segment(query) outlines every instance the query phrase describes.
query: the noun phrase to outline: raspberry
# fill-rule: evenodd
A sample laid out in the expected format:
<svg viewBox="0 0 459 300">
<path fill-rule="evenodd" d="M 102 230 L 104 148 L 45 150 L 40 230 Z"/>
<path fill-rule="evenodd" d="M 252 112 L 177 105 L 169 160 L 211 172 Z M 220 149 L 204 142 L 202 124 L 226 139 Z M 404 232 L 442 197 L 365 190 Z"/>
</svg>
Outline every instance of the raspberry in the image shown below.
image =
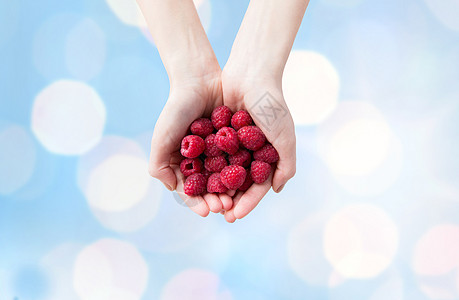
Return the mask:
<svg viewBox="0 0 459 300">
<path fill-rule="evenodd" d="M 193 174 L 197 173 L 201 173 L 202 169 L 203 169 L 203 165 L 202 161 L 198 158 L 185 158 L 180 164 L 180 169 L 184 176 L 187 177 Z"/>
<path fill-rule="evenodd" d="M 270 174 L 271 170 L 271 166 L 267 163 L 262 161 L 254 160 L 251 164 L 250 176 L 254 182 L 259 184 L 265 182 L 268 178 Z"/>
<path fill-rule="evenodd" d="M 184 184 L 184 191 L 186 195 L 192 196 L 196 196 L 201 194 L 205 192 L 206 191 L 206 187 L 207 181 L 204 175 L 199 173 L 195 173 L 197 174 L 190 175 L 186 180 Z"/>
<path fill-rule="evenodd" d="M 246 192 L 244 191 L 246 191 L 250 188 L 253 183 L 253 181 L 251 177 L 252 176 L 246 176 L 246 178 L 244 182 L 239 188 L 238 190 Z"/>
<path fill-rule="evenodd" d="M 254 155 L 254 160 L 257 160 L 265 162 L 269 164 L 277 162 L 279 160 L 279 156 L 277 151 L 271 144 L 267 144 L 255 152 L 254 151 L 253 157 Z"/>
<path fill-rule="evenodd" d="M 236 131 L 243 127 L 248 126 L 252 124 L 252 119 L 250 115 L 247 111 L 243 110 L 240 110 L 233 115 L 231 119 L 231 124 L 232 126 Z"/>
<path fill-rule="evenodd" d="M 223 168 L 227 166 L 228 164 L 224 156 L 217 156 L 215 157 L 206 157 L 204 163 L 205 169 L 213 173 L 216 172 L 221 172 Z"/>
<path fill-rule="evenodd" d="M 228 158 L 230 164 L 233 165 L 238 165 L 243 167 L 247 167 L 250 165 L 251 161 L 251 155 L 249 151 L 242 149 L 241 149 L 233 155 L 230 155 Z"/>
<path fill-rule="evenodd" d="M 222 183 L 229 189 L 231 190 L 235 190 L 239 188 L 244 182 L 247 175 L 246 171 L 243 167 L 235 165 L 231 165 L 226 167 L 222 170 L 220 174 Z"/>
<path fill-rule="evenodd" d="M 215 139 L 216 135 L 214 134 L 209 134 L 205 139 L 205 145 L 206 147 L 204 151 L 204 154 L 209 157 L 214 156 L 218 156 L 222 155 L 222 151 L 218 148 L 215 142 Z"/>
<path fill-rule="evenodd" d="M 223 127 L 217 132 L 215 140 L 217 147 L 222 150 L 230 154 L 231 155 L 235 154 L 239 149 L 239 145 L 238 136 L 236 132 L 233 128 L 227 127 Z"/>
<path fill-rule="evenodd" d="M 203 170 L 201 174 L 203 174 L 205 177 L 207 181 L 209 178 L 212 174 L 213 173 L 207 170 L 208 169 L 203 169 Z"/>
<path fill-rule="evenodd" d="M 196 135 L 189 135 L 185 137 L 184 137 L 181 144 L 181 154 L 186 157 L 189 158 L 194 158 L 199 156 L 199 155 L 204 152 L 205 146 L 204 140 L 200 137 Z"/>
<path fill-rule="evenodd" d="M 220 173 L 213 173 L 209 178 L 207 184 L 207 191 L 210 193 L 225 193 L 228 189 L 222 182 Z"/>
<path fill-rule="evenodd" d="M 214 129 L 211 120 L 206 118 L 200 118 L 196 120 L 191 124 L 191 132 L 195 135 L 201 136 L 203 139 L 212 133 Z"/>
<path fill-rule="evenodd" d="M 217 130 L 223 127 L 229 126 L 231 121 L 232 113 L 230 109 L 226 106 L 219 106 L 213 110 L 211 117 L 211 120 L 213 125 Z"/>
<path fill-rule="evenodd" d="M 256 126 L 246 126 L 238 130 L 237 135 L 238 133 L 238 138 L 239 140 L 245 148 L 255 151 L 259 149 L 265 144 L 266 138 L 261 129 Z"/>
</svg>

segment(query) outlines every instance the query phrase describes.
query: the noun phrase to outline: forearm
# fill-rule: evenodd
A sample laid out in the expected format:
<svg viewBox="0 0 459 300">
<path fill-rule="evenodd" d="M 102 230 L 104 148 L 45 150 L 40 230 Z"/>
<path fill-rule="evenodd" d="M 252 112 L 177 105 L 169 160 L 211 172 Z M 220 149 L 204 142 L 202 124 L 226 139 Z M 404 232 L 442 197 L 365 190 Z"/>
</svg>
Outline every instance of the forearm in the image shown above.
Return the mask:
<svg viewBox="0 0 459 300">
<path fill-rule="evenodd" d="M 154 40 L 171 82 L 184 80 L 183 76 L 201 76 L 213 71 L 217 72 L 219 68 L 216 58 L 201 23 L 194 4 L 192 0 L 137 0 L 148 25 L 148 27 Z M 209 70 L 209 65 L 215 66 L 215 70 Z"/>
<path fill-rule="evenodd" d="M 283 69 L 287 60 L 307 6 L 310 0 L 251 0 L 243 21 L 234 43 L 228 64 L 235 68 L 245 68 L 244 72 L 250 76 L 274 76 L 281 77 Z"/>
</svg>

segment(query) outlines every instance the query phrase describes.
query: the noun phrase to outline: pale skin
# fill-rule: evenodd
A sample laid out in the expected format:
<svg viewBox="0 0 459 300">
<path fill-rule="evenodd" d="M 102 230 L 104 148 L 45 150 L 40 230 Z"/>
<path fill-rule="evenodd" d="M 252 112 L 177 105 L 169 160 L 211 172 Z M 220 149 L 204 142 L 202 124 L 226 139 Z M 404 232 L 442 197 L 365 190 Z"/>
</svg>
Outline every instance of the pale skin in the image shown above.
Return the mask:
<svg viewBox="0 0 459 300">
<path fill-rule="evenodd" d="M 255 116 L 254 121 L 264 132 L 268 140 L 278 151 L 280 158 L 270 178 L 264 184 L 255 184 L 245 192 L 230 191 L 224 194 L 208 194 L 197 197 L 186 197 L 183 193 L 184 178 L 179 169 L 180 158 L 180 143 L 191 123 L 201 116 L 209 116 L 213 108 L 224 104 L 234 112 L 243 108 L 255 115 L 251 108 L 266 92 L 270 93 L 278 103 L 288 110 L 282 91 L 282 73 L 309 0 L 251 0 L 243 21 L 233 45 L 229 59 L 222 71 L 220 67 L 202 26 L 192 0 L 137 0 L 145 18 L 169 77 L 170 83 L 170 93 L 169 98 L 156 124 L 153 135 L 149 167 L 150 174 L 161 181 L 170 190 L 176 190 L 194 212 L 204 217 L 211 212 L 224 214 L 225 220 L 231 223 L 248 215 L 272 187 L 275 192 L 280 192 L 289 179 L 294 176 L 296 169 L 296 141 L 293 121 L 289 112 L 266 130 Z"/>
</svg>

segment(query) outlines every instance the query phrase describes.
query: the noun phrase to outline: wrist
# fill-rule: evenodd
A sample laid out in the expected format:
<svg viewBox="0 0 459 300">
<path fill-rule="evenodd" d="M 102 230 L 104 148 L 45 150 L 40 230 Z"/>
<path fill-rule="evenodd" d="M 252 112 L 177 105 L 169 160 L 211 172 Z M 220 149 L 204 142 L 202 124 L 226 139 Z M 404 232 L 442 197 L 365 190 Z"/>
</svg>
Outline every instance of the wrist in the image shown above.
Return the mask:
<svg viewBox="0 0 459 300">
<path fill-rule="evenodd" d="M 197 56 L 178 59 L 178 58 L 168 62 L 165 66 L 168 74 L 171 87 L 176 86 L 188 85 L 197 81 L 208 81 L 220 77 L 221 73 L 221 69 L 215 56 L 196 55 Z"/>
</svg>

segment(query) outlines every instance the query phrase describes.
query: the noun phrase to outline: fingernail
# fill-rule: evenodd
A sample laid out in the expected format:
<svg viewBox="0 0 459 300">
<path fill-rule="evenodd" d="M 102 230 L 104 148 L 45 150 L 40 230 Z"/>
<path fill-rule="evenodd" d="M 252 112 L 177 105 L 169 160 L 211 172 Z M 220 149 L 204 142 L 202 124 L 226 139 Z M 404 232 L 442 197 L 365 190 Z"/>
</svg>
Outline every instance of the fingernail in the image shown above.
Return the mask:
<svg viewBox="0 0 459 300">
<path fill-rule="evenodd" d="M 165 183 L 163 183 L 166 188 L 170 191 L 173 191 L 172 187 Z"/>
<path fill-rule="evenodd" d="M 280 193 L 283 189 L 285 185 L 284 183 L 283 185 L 282 185 L 277 189 L 277 193 Z"/>
</svg>

